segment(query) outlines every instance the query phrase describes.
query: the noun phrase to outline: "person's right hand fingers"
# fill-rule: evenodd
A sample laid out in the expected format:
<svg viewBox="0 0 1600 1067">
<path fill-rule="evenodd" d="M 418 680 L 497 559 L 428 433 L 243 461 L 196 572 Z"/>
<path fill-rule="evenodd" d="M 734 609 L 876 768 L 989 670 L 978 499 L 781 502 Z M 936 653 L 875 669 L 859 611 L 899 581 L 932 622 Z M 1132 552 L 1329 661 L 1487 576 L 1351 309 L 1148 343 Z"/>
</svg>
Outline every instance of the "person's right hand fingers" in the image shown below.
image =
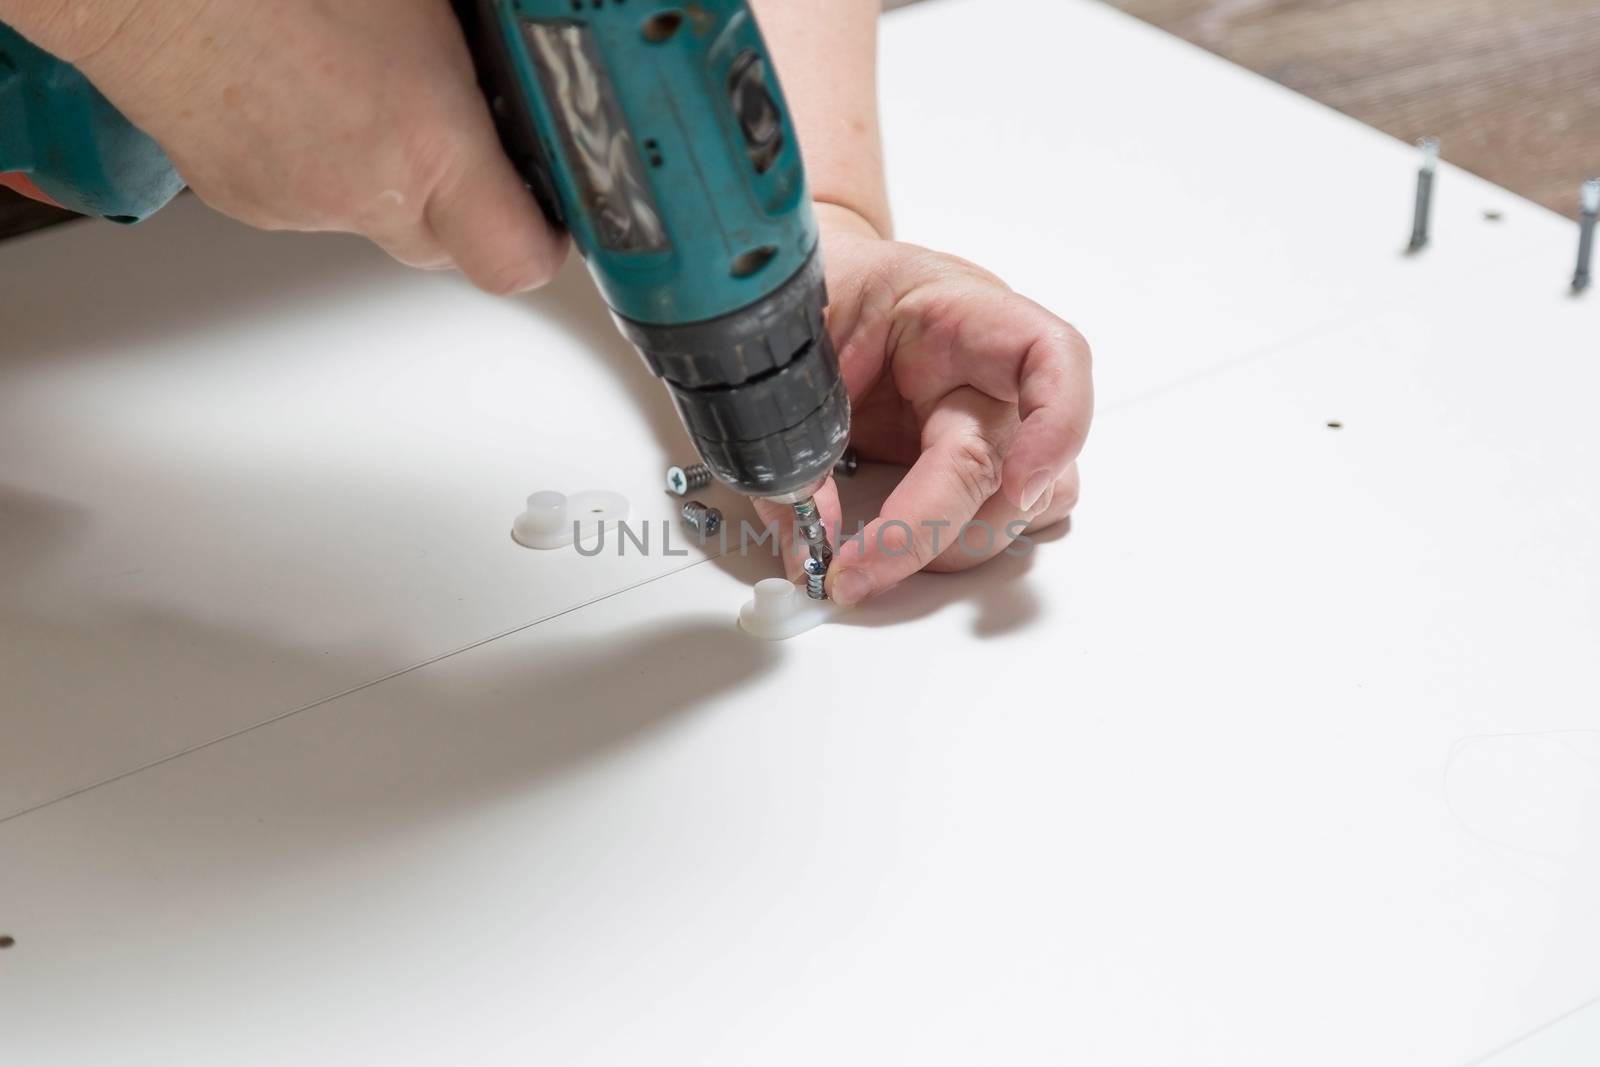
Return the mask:
<svg viewBox="0 0 1600 1067">
<path fill-rule="evenodd" d="M 1020 509 L 1002 494 L 993 495 L 977 513 L 966 528 L 956 530 L 946 541 L 947 547 L 927 565 L 927 570 L 934 572 L 954 572 L 974 567 L 1008 551 L 1018 554 L 1028 551 L 1026 545 L 1013 548 L 1015 542 L 1029 534 L 1044 530 L 1066 519 L 1076 504 L 1079 491 L 1078 469 L 1075 461 L 1027 511 Z"/>
<path fill-rule="evenodd" d="M 928 416 L 921 433 L 923 452 L 885 502 L 879 515 L 854 539 L 841 538 L 828 580 L 830 593 L 840 604 L 852 604 L 888 590 L 941 555 L 960 530 L 1000 491 L 1003 460 L 1009 439 L 1016 433 L 1015 407 L 966 386 L 948 394 Z"/>
</svg>

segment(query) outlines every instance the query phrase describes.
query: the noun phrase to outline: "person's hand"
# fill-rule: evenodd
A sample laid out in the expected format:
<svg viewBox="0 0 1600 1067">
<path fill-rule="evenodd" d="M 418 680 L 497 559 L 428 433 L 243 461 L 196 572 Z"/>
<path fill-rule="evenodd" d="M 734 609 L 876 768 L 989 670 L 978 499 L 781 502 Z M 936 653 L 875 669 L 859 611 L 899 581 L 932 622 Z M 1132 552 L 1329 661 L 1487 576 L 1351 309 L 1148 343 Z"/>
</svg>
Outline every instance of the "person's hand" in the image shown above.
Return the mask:
<svg viewBox="0 0 1600 1067">
<path fill-rule="evenodd" d="M 43 0 L 20 30 L 79 68 L 120 110 L 164 147 L 183 178 L 209 205 L 248 224 L 269 229 L 346 231 L 366 235 L 403 263 L 428 268 L 459 267 L 477 286 L 500 294 L 537 287 L 553 275 L 565 255 L 566 239 L 549 228 L 497 140 L 460 28 L 446 0 L 113 0 L 96 4 Z"/>
<path fill-rule="evenodd" d="M 952 571 L 974 566 L 1002 552 L 1022 533 L 1036 531 L 1066 519 L 1078 498 L 1077 458 L 1092 419 L 1092 391 L 1089 346 L 1071 325 L 1008 288 L 994 275 L 958 258 L 879 238 L 869 225 L 847 209 L 818 203 L 830 301 L 828 321 L 853 405 L 852 446 L 861 458 L 905 465 L 910 469 L 861 536 L 839 544 L 828 580 L 831 597 L 845 605 L 884 592 L 918 570 Z M 757 501 L 763 520 L 779 522 L 791 574 L 798 568 L 791 508 Z M 838 491 L 831 479 L 816 496 L 832 537 L 839 520 Z"/>
</svg>

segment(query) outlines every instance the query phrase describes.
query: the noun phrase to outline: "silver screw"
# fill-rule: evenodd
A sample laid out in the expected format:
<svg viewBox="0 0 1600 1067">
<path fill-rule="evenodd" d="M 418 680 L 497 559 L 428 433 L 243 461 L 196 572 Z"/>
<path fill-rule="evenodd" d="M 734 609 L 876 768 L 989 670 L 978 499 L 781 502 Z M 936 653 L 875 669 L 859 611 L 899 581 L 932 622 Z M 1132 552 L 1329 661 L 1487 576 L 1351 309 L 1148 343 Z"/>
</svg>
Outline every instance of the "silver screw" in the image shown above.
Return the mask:
<svg viewBox="0 0 1600 1067">
<path fill-rule="evenodd" d="M 809 497 L 793 505 L 799 531 L 808 548 L 808 552 L 811 558 L 819 561 L 825 571 L 831 563 L 833 552 L 827 540 L 826 530 L 813 498 Z"/>
<path fill-rule="evenodd" d="M 1600 178 L 1590 178 L 1583 184 L 1581 196 L 1580 233 L 1579 259 L 1572 283 L 1572 291 L 1575 295 L 1584 292 L 1591 283 L 1591 273 L 1597 217 L 1600 213 Z"/>
<path fill-rule="evenodd" d="M 1414 254 L 1421 251 L 1429 242 L 1429 232 L 1431 213 L 1431 203 L 1435 172 L 1439 158 L 1440 144 L 1437 138 L 1425 137 L 1417 143 L 1422 155 L 1417 184 L 1413 231 L 1407 252 Z"/>
<path fill-rule="evenodd" d="M 701 535 L 702 539 L 713 536 L 722 528 L 723 514 L 716 508 L 695 500 L 689 500 L 682 506 L 681 513 L 688 525 Z"/>
<path fill-rule="evenodd" d="M 815 557 L 808 557 L 803 563 L 803 569 L 806 580 L 807 594 L 813 600 L 826 600 L 825 583 L 827 565 Z"/>
<path fill-rule="evenodd" d="M 709 485 L 714 478 L 709 467 L 702 463 L 686 467 L 670 466 L 666 473 L 666 487 L 668 491 L 680 497 L 687 496 L 689 492 Z"/>
<path fill-rule="evenodd" d="M 833 468 L 833 472 L 836 476 L 851 477 L 857 472 L 859 464 L 858 454 L 852 449 L 846 449 Z"/>
</svg>

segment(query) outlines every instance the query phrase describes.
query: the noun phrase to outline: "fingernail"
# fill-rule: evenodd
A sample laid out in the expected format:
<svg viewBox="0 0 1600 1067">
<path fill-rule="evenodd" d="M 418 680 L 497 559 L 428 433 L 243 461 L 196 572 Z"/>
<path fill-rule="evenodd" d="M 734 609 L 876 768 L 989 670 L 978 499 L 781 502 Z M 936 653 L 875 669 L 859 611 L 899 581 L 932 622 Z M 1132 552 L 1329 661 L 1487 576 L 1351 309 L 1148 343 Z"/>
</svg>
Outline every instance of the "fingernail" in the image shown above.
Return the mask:
<svg viewBox="0 0 1600 1067">
<path fill-rule="evenodd" d="M 846 569 L 838 572 L 833 576 L 831 598 L 841 605 L 853 605 L 865 599 L 872 593 L 874 583 L 870 575 L 858 569 Z"/>
<path fill-rule="evenodd" d="M 1053 480 L 1053 472 L 1049 470 L 1040 470 L 1032 475 L 1026 482 L 1021 501 L 1023 511 L 1031 511 L 1048 488 Z"/>
</svg>

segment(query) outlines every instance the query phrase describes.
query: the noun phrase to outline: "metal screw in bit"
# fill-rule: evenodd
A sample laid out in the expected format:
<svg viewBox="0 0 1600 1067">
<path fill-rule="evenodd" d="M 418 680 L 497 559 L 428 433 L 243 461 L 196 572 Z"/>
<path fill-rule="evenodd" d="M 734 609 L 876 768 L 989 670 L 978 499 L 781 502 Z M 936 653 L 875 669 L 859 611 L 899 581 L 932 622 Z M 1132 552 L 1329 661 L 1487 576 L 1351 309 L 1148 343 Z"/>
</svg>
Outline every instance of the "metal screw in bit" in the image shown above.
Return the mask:
<svg viewBox="0 0 1600 1067">
<path fill-rule="evenodd" d="M 831 563 L 833 552 L 827 541 L 825 528 L 813 498 L 808 497 L 793 505 L 798 529 L 807 546 L 810 557 L 820 562 L 825 570 Z"/>
<path fill-rule="evenodd" d="M 833 473 L 837 476 L 850 478 L 857 472 L 859 465 L 858 454 L 852 449 L 846 449 L 834 466 Z"/>
<path fill-rule="evenodd" d="M 1440 143 L 1437 138 L 1427 137 L 1417 142 L 1423 158 L 1418 174 L 1413 231 L 1408 248 L 1409 253 L 1414 254 L 1426 247 L 1429 242 L 1432 193 L 1436 168 L 1439 159 Z"/>
<path fill-rule="evenodd" d="M 1572 283 L 1572 291 L 1574 295 L 1584 292 L 1591 283 L 1591 268 L 1593 256 L 1597 215 L 1600 215 L 1600 178 L 1590 178 L 1583 184 L 1581 194 L 1580 239 L 1578 262 Z"/>
<path fill-rule="evenodd" d="M 814 600 L 826 600 L 825 582 L 828 566 L 816 558 L 807 557 L 802 566 L 806 581 L 807 595 Z"/>
<path fill-rule="evenodd" d="M 712 482 L 713 476 L 709 467 L 702 463 L 686 467 L 672 466 L 667 469 L 665 482 L 667 490 L 680 497 L 687 496 L 689 492 L 705 487 Z"/>
<path fill-rule="evenodd" d="M 681 510 L 682 516 L 689 526 L 699 533 L 703 539 L 713 536 L 722 528 L 723 516 L 719 509 L 695 500 L 685 502 Z"/>
</svg>

